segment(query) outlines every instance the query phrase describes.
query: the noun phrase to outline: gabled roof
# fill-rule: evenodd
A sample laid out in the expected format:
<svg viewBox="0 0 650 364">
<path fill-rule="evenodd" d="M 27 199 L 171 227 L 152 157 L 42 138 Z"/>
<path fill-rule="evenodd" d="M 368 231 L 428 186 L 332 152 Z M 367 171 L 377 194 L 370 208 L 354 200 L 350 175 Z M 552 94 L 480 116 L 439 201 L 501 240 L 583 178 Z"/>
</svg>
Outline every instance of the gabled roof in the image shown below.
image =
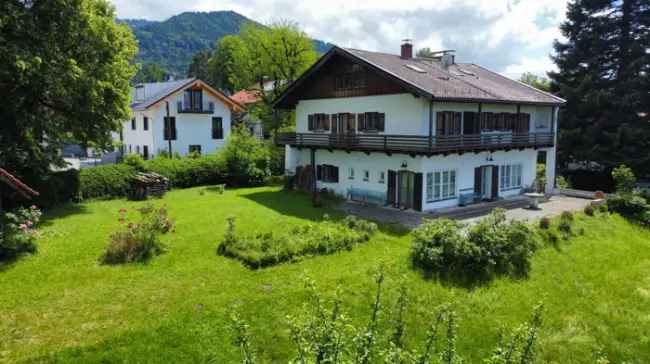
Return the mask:
<svg viewBox="0 0 650 364">
<path fill-rule="evenodd" d="M 144 87 L 144 100 L 134 101 L 131 105 L 132 110 L 137 111 L 145 110 L 161 101 L 176 92 L 192 86 L 199 86 L 207 90 L 227 105 L 232 111 L 241 112 L 245 110 L 244 106 L 233 100 L 201 80 L 196 78 L 189 78 L 185 79 L 163 82 L 137 84 L 132 90 L 132 100 L 136 100 L 136 88 Z"/>
<path fill-rule="evenodd" d="M 353 49 L 340 48 L 335 46 L 319 60 L 275 100 L 274 105 L 280 107 L 282 103 L 297 87 L 335 55 L 340 55 L 352 61 L 359 62 L 398 83 L 415 94 L 435 100 L 446 101 L 531 104 L 536 105 L 560 105 L 564 103 L 563 99 L 500 75 L 475 64 L 467 63 L 455 63 L 444 69 L 440 61 L 420 58 L 403 58 L 398 55 Z"/>
<path fill-rule="evenodd" d="M 31 188 L 27 185 L 1 167 L 0 169 L 0 180 L 14 189 L 20 194 L 27 199 L 29 199 L 32 197 L 39 196 L 39 193 Z"/>
<path fill-rule="evenodd" d="M 231 100 L 232 99 L 237 102 L 244 105 L 255 103 L 260 100 L 260 91 L 252 89 L 250 90 L 242 90 L 238 92 L 231 96 Z"/>
</svg>

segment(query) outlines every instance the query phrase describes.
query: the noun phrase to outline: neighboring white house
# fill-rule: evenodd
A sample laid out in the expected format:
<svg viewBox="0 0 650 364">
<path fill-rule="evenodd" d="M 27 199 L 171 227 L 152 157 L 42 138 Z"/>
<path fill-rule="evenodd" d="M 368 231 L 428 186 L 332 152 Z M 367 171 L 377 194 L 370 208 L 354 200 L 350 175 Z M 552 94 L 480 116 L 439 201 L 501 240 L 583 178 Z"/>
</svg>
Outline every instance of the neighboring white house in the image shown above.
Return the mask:
<svg viewBox="0 0 650 364">
<path fill-rule="evenodd" d="M 120 137 L 124 154 L 136 153 L 147 159 L 160 153 L 169 151 L 170 143 L 172 154 L 186 155 L 191 152 L 210 153 L 222 147 L 230 132 L 233 113 L 240 113 L 245 111 L 244 107 L 197 78 L 186 79 L 166 82 L 137 84 L 132 92 L 132 120 L 124 122 Z"/>
<path fill-rule="evenodd" d="M 289 87 L 274 103 L 275 108 L 296 110 L 297 132 L 279 135 L 276 143 L 286 145 L 286 169 L 289 174 L 297 173 L 302 181 L 315 174 L 317 189 L 325 188 L 347 198 L 424 211 L 517 195 L 534 185 L 538 158 L 547 164 L 546 191 L 551 192 L 555 178 L 556 137 L 558 108 L 564 100 L 493 72 L 474 64 L 455 62 L 453 52 L 439 52 L 435 58 L 413 58 L 411 43 L 404 43 L 399 55 L 334 47 Z"/>
</svg>

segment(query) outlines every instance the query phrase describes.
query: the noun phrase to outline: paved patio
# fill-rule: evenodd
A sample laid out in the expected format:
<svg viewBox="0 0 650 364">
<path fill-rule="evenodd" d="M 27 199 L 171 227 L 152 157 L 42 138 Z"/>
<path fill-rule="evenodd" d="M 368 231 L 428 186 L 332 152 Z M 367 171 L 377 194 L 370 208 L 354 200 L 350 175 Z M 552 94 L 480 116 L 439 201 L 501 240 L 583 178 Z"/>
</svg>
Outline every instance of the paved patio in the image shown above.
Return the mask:
<svg viewBox="0 0 650 364">
<path fill-rule="evenodd" d="M 341 204 L 336 208 L 350 214 L 366 219 L 374 220 L 379 222 L 400 224 L 410 228 L 417 227 L 422 221 L 422 219 L 432 218 L 431 214 L 418 212 L 410 210 L 406 211 L 400 211 L 394 208 L 376 206 L 353 202 L 348 201 Z M 564 211 L 582 211 L 586 205 L 590 204 L 590 200 L 559 195 L 555 195 L 545 202 L 539 204 L 540 210 L 533 210 L 525 208 L 518 208 L 507 210 L 506 215 L 508 219 L 513 219 L 522 221 L 526 220 L 530 221 L 546 216 L 555 216 L 559 215 Z M 479 220 L 483 217 L 477 217 L 460 220 L 471 224 Z"/>
</svg>

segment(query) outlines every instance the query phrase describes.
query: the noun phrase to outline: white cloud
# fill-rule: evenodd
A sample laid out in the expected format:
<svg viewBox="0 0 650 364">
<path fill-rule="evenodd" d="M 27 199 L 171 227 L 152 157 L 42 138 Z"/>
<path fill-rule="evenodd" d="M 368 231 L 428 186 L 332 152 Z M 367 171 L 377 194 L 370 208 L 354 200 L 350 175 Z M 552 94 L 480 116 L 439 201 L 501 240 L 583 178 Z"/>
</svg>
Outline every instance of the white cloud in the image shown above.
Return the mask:
<svg viewBox="0 0 650 364">
<path fill-rule="evenodd" d="M 119 17 L 161 20 L 184 11 L 233 10 L 257 21 L 267 23 L 279 20 L 289 20 L 297 22 L 310 36 L 342 46 L 396 53 L 399 48 L 400 39 L 412 37 L 416 48 L 429 47 L 433 49 L 450 48 L 457 50 L 457 58 L 461 61 L 471 61 L 511 76 L 526 71 L 541 73 L 553 69 L 553 64 L 547 57 L 552 51 L 552 40 L 562 37 L 557 26 L 564 20 L 567 0 L 401 0 L 330 0 L 326 2 L 315 0 L 227 0 L 223 1 L 207 0 L 187 0 L 180 2 L 173 0 L 111 0 L 115 5 Z"/>
</svg>

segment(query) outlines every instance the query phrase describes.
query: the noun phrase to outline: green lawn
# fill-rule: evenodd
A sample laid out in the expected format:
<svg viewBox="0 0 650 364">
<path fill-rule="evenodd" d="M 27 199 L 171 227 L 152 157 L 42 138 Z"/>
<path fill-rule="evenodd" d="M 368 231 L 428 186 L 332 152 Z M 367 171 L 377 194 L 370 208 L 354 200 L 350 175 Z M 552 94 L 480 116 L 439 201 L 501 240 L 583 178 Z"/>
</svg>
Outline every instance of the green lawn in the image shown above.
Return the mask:
<svg viewBox="0 0 650 364">
<path fill-rule="evenodd" d="M 227 191 L 224 195 L 200 188 L 173 191 L 156 204 L 168 204 L 170 216 L 177 221 L 176 232 L 162 237 L 170 250 L 145 265 L 101 266 L 97 262 L 111 232 L 117 228 L 118 208 L 142 205 L 122 200 L 98 201 L 63 207 L 46 215 L 38 254 L 0 268 L 0 362 L 201 362 L 230 363 L 239 359 L 226 326 L 229 306 L 239 303 L 243 318 L 250 320 L 254 333 L 254 341 L 264 362 L 286 362 L 292 354 L 285 315 L 298 312 L 306 296 L 299 278 L 307 271 L 327 296 L 333 294 L 337 285 L 345 287 L 345 306 L 359 324 L 365 321 L 371 308 L 371 274 L 381 261 L 387 263 L 389 302 L 395 295 L 399 276 L 405 276 L 412 296 L 407 339 L 422 339 L 434 306 L 451 301 L 460 317 L 459 351 L 473 363 L 487 355 L 496 341 L 499 326 L 512 327 L 528 319 L 534 304 L 542 300 L 546 307 L 539 349 L 539 361 L 550 363 L 593 363 L 593 351 L 602 347 L 614 362 L 650 363 L 650 232 L 630 225 L 619 217 L 580 217 L 576 226 L 585 228 L 585 234 L 561 244 L 559 249 L 544 248 L 535 255 L 530 278 L 519 281 L 503 278 L 471 291 L 424 278 L 411 268 L 408 258 L 410 238 L 385 227 L 367 244 L 356 247 L 353 251 L 307 259 L 301 262 L 252 271 L 237 261 L 215 255 L 215 249 L 224 232 L 226 216 L 236 215 L 239 230 L 282 229 L 285 218 L 298 223 L 333 212 L 310 207 L 309 198 L 268 187 Z"/>
</svg>

